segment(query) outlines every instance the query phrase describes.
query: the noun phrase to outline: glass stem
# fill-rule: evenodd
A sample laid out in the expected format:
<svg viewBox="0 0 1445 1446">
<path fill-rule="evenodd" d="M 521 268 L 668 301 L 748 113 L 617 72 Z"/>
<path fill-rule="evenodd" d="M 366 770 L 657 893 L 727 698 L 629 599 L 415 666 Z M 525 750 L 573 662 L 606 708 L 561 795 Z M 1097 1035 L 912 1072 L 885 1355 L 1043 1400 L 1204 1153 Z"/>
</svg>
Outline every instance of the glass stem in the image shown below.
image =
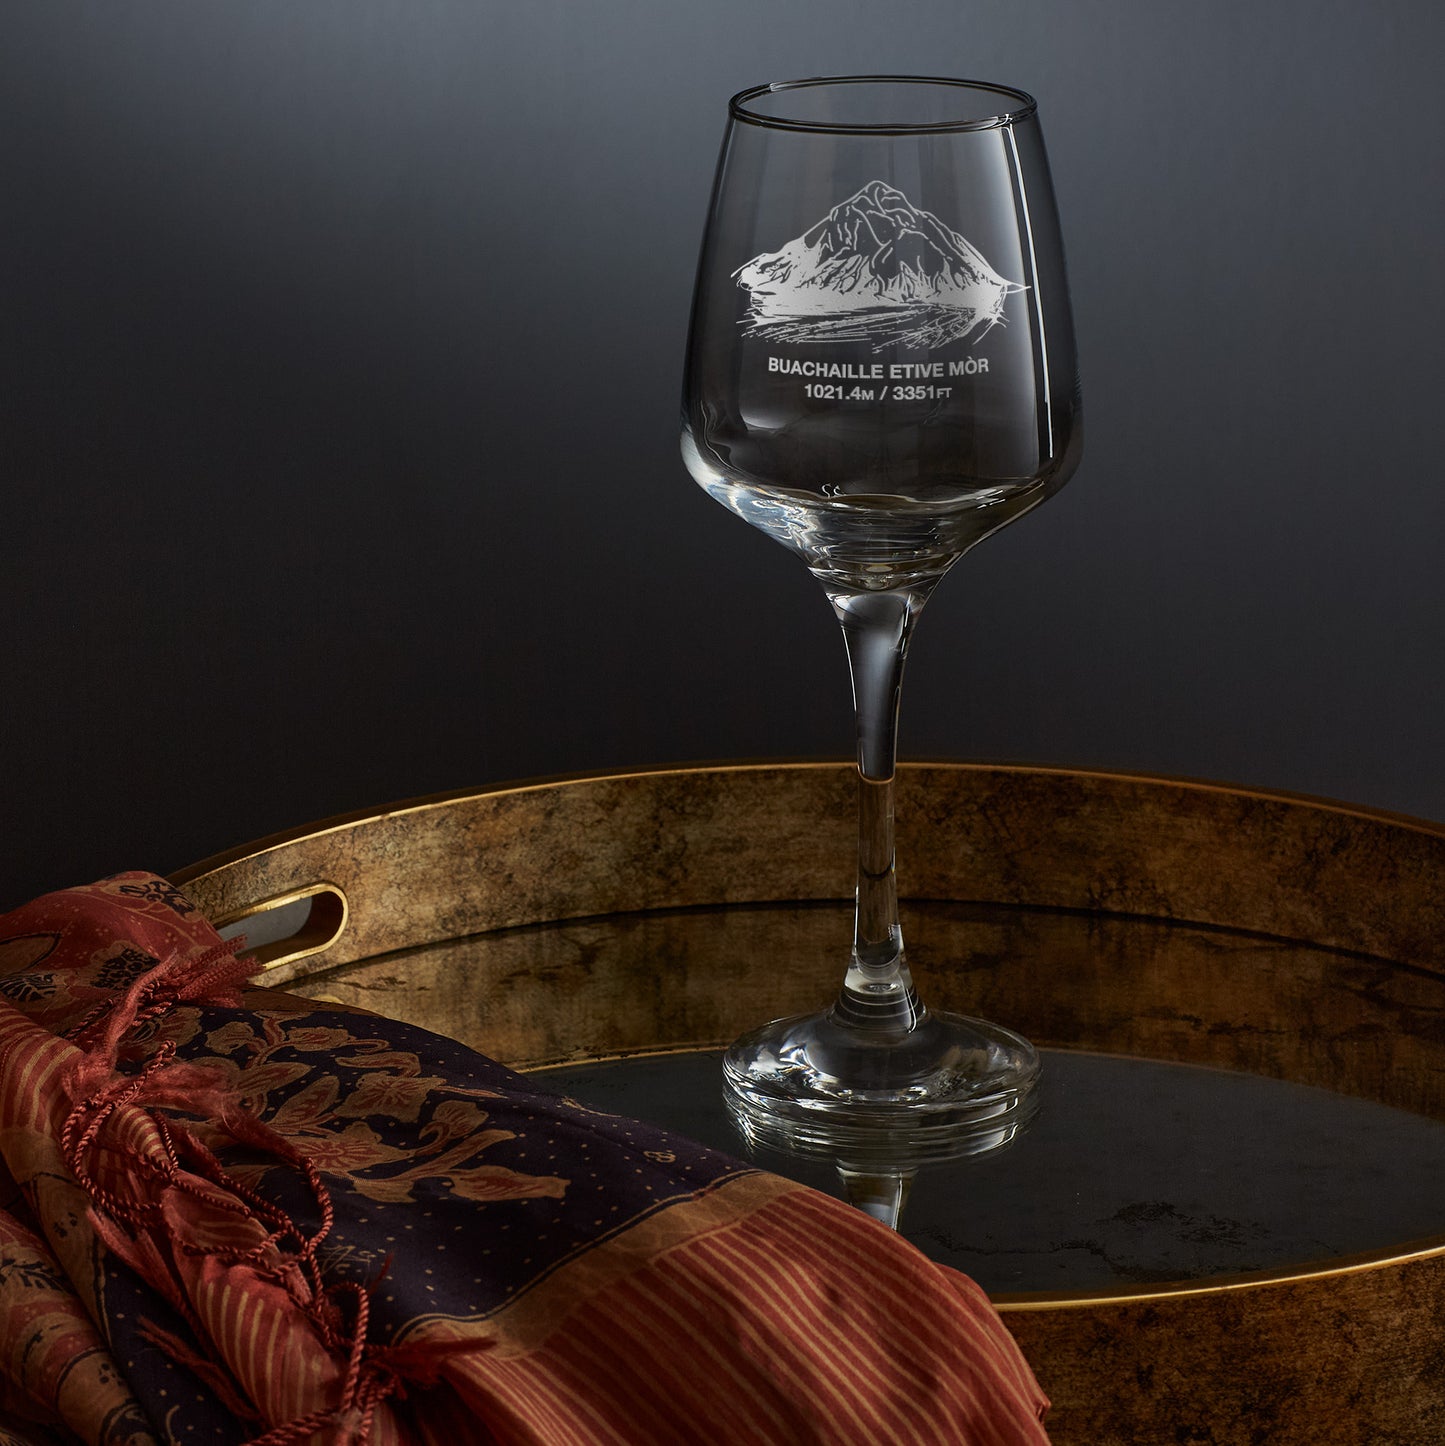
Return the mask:
<svg viewBox="0 0 1445 1446">
<path fill-rule="evenodd" d="M 857 725 L 858 771 L 858 843 L 855 927 L 852 956 L 843 987 L 828 1016 L 836 1025 L 870 1036 L 884 1046 L 917 1028 L 928 1016 L 915 991 L 905 959 L 898 914 L 894 849 L 894 782 L 898 709 L 903 670 L 912 629 L 927 597 L 927 591 L 901 589 L 896 591 L 829 594 L 847 644 Z"/>
</svg>

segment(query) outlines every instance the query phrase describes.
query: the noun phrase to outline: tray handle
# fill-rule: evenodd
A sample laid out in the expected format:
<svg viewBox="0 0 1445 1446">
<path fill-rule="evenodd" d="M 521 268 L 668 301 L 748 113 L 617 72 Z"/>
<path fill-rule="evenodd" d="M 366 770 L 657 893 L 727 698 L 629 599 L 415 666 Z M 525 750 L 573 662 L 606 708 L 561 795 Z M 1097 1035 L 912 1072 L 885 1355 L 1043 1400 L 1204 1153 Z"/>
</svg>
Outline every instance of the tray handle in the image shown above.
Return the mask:
<svg viewBox="0 0 1445 1446">
<path fill-rule="evenodd" d="M 222 938 L 231 938 L 239 934 L 256 935 L 258 942 L 243 949 L 239 956 L 256 961 L 265 972 L 317 955 L 333 946 L 344 934 L 351 911 L 344 889 L 331 881 L 321 881 L 237 908 L 213 921 Z"/>
</svg>

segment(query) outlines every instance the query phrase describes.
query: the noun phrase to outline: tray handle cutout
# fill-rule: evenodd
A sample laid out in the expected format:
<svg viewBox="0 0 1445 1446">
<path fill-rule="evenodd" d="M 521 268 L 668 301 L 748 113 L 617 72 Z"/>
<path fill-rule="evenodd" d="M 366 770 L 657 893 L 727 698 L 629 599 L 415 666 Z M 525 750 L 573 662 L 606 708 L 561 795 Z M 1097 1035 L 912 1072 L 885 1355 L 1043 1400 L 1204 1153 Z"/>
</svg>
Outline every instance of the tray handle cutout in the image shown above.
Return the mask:
<svg viewBox="0 0 1445 1446">
<path fill-rule="evenodd" d="M 321 882 L 245 906 L 214 921 L 218 933 L 227 940 L 243 933 L 248 941 L 240 956 L 256 961 L 266 972 L 321 953 L 332 946 L 344 933 L 350 912 L 345 892 L 335 883 Z"/>
</svg>

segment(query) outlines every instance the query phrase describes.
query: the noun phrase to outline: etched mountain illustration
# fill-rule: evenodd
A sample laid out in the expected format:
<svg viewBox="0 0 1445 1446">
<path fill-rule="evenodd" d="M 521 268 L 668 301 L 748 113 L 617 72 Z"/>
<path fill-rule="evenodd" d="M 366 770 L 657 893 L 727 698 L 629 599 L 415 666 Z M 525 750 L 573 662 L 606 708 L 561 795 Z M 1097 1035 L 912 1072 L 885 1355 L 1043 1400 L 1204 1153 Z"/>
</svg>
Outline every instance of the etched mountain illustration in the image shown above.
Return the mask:
<svg viewBox="0 0 1445 1446">
<path fill-rule="evenodd" d="M 983 333 L 1002 322 L 1005 298 L 1026 288 L 999 275 L 972 244 L 930 212 L 915 207 L 900 190 L 873 180 L 777 252 L 759 254 L 732 274 L 751 297 L 743 322 L 748 334 L 791 343 L 868 341 L 876 352 L 891 344 L 930 349 Z"/>
</svg>

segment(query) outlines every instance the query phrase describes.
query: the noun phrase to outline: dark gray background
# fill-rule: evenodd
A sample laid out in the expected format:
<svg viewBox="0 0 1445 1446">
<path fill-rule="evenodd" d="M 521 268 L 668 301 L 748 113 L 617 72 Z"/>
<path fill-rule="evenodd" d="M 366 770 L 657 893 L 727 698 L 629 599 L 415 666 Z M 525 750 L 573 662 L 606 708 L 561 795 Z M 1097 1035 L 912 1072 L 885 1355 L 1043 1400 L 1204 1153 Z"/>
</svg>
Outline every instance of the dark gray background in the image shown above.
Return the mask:
<svg viewBox="0 0 1445 1446">
<path fill-rule="evenodd" d="M 170 868 L 280 827 L 425 792 L 533 775 L 715 757 L 843 755 L 851 746 L 844 661 L 823 596 L 796 561 L 704 498 L 676 458 L 678 372 L 694 261 L 728 93 L 759 80 L 870 70 L 964 75 L 1017 84 L 1039 96 L 1068 241 L 1089 427 L 1084 463 L 1070 488 L 969 557 L 941 587 L 920 629 L 904 702 L 904 754 L 1137 768 L 1302 790 L 1444 819 L 1445 583 L 1440 472 L 1445 10 L 1426 3 L 935 0 L 609 0 L 394 0 L 9 0 L 0 50 L 0 403 L 4 578 L 0 645 L 0 905 L 124 867 Z"/>
</svg>

